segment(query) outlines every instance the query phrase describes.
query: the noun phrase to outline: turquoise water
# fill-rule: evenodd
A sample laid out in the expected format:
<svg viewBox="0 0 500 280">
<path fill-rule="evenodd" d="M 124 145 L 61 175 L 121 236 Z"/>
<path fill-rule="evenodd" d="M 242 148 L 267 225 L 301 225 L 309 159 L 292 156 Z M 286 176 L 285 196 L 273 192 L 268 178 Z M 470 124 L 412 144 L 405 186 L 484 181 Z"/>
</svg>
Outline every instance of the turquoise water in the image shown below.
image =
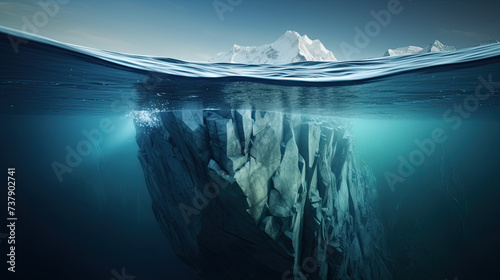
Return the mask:
<svg viewBox="0 0 500 280">
<path fill-rule="evenodd" d="M 197 63 L 100 51 L 65 44 L 30 35 L 23 35 L 7 29 L 0 29 L 0 128 L 2 132 L 2 169 L 16 165 L 20 194 L 19 259 L 20 275 L 50 276 L 57 279 L 80 272 L 74 279 L 111 279 L 113 269 L 120 271 L 123 266 L 138 279 L 196 279 L 195 272 L 176 258 L 156 222 L 137 154 L 133 119 L 146 124 L 154 121 L 154 112 L 174 110 L 193 110 L 248 109 L 286 112 L 333 118 L 344 125 L 355 140 L 355 150 L 375 174 L 382 220 L 389 250 L 393 279 L 475 279 L 494 276 L 496 272 L 496 256 L 499 249 L 500 147 L 500 43 L 445 53 L 426 54 L 348 62 L 311 62 L 273 66 L 261 66 Z M 94 130 L 99 131 L 103 139 L 68 172 L 57 174 L 53 162 L 66 163 L 69 148 L 74 150 Z M 20 45 L 16 54 L 7 36 L 25 36 L 30 42 Z"/>
</svg>

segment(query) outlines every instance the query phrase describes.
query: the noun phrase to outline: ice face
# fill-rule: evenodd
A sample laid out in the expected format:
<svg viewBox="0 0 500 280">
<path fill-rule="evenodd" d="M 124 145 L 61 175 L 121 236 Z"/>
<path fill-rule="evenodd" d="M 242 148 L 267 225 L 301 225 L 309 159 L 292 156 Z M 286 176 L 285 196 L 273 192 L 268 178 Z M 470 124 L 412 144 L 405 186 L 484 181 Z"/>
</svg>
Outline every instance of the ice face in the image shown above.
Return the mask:
<svg viewBox="0 0 500 280">
<path fill-rule="evenodd" d="M 382 227 L 377 216 L 375 180 L 365 165 L 358 161 L 350 137 L 345 128 L 330 119 L 320 119 L 302 115 L 250 110 L 185 110 L 157 113 L 156 117 L 162 123 L 154 128 L 137 125 L 137 141 L 140 148 L 139 156 L 153 202 L 153 208 L 160 225 L 178 256 L 208 279 L 292 279 L 296 275 L 310 275 L 310 279 L 392 279 L 385 262 L 386 252 Z"/>
</svg>

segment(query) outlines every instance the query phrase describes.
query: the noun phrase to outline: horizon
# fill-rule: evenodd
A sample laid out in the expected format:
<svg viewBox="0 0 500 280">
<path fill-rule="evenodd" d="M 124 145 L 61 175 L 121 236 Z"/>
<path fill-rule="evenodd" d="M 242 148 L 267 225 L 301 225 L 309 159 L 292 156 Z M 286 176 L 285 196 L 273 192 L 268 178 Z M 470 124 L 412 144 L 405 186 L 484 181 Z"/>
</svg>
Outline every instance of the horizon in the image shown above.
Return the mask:
<svg viewBox="0 0 500 280">
<path fill-rule="evenodd" d="M 171 58 L 188 61 L 207 61 L 219 53 L 229 51 L 234 44 L 242 46 L 259 46 L 272 43 L 288 30 L 292 30 L 313 40 L 317 39 L 341 61 L 381 57 L 387 50 L 410 46 L 426 47 L 436 40 L 459 49 L 475 46 L 482 42 L 500 39 L 500 31 L 491 24 L 496 18 L 494 11 L 500 9 L 500 2 L 482 1 L 418 1 L 402 0 L 370 1 L 364 0 L 353 3 L 334 3 L 322 0 L 309 1 L 305 4 L 303 0 L 288 1 L 286 7 L 281 1 L 239 0 L 194 1 L 187 3 L 180 1 L 151 1 L 145 2 L 131 1 L 121 2 L 115 1 L 78 3 L 68 0 L 46 0 L 37 2 L 27 0 L 15 1 L 9 0 L 0 2 L 0 26 L 31 33 L 61 42 L 116 52 Z"/>
<path fill-rule="evenodd" d="M 289 31 L 295 32 L 301 37 L 305 36 L 313 41 L 318 40 L 324 45 L 320 39 L 316 38 L 311 38 L 306 34 L 301 34 L 293 30 L 286 30 L 282 35 L 272 42 L 257 46 L 253 45 L 240 45 L 236 43 L 233 44 L 233 47 L 225 51 L 221 51 L 215 54 L 206 61 L 191 61 L 192 62 L 208 62 L 219 54 L 226 53 L 230 51 L 237 45 L 240 47 L 260 47 L 266 45 L 270 45 L 276 41 L 284 35 Z M 377 56 L 358 59 L 352 59 L 357 60 L 370 59 L 384 57 L 387 51 L 410 47 L 419 47 L 423 49 L 432 45 L 438 42 L 446 46 L 454 47 L 452 44 L 450 45 L 442 42 L 438 39 L 436 39 L 431 42 L 425 45 L 418 45 L 408 44 L 404 46 L 392 47 L 388 47 L 383 54 Z M 481 44 L 491 42 L 489 41 L 494 41 L 499 42 L 494 38 L 484 41 L 478 42 L 474 45 L 455 49 L 457 50 L 469 48 L 472 48 Z M 33 35 L 44 38 L 50 40 L 65 44 L 71 44 L 71 43 L 59 41 L 47 37 L 32 33 L 28 33 L 29 35 Z M 0 25 L 0 29 L 8 29 L 16 31 L 21 33 L 25 33 L 21 30 L 18 30 Z M 325 47 L 328 51 L 332 52 L 337 59 L 337 61 L 350 61 L 348 60 L 342 60 L 338 59 L 337 54 Z M 127 53 L 121 52 L 125 54 L 136 55 L 144 55 L 137 53 Z M 173 57 L 161 57 L 164 58 L 169 58 L 178 59 Z M 19 47 L 23 43 L 19 42 Z M 189 62 L 191 60 L 182 60 Z M 112 51 L 114 50 L 104 50 L 106 51 Z M 13 44 L 18 44 L 18 43 L 13 42 Z M 82 44 L 77 46 L 83 46 Z M 103 50 L 105 49 L 97 49 L 99 50 Z M 147 54 L 143 56 L 148 56 Z M 18 46 L 14 47 L 17 48 Z"/>
</svg>

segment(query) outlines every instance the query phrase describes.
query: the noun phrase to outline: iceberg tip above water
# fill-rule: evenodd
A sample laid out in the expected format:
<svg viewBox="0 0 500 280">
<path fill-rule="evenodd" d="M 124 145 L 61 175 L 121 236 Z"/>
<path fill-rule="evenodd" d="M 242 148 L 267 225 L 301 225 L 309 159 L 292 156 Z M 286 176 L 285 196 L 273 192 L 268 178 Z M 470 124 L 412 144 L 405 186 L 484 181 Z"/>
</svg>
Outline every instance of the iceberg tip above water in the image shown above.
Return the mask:
<svg viewBox="0 0 500 280">
<path fill-rule="evenodd" d="M 149 73 L 157 73 L 189 78 L 226 78 L 246 80 L 250 79 L 254 80 L 305 83 L 303 82 L 326 83 L 359 82 L 433 67 L 475 62 L 476 61 L 500 57 L 500 44 L 490 44 L 448 52 L 419 53 L 414 55 L 395 57 L 387 57 L 353 61 L 325 61 L 329 59 L 334 60 L 334 56 L 327 51 L 323 61 L 306 61 L 284 64 L 254 64 L 189 62 L 166 58 L 127 54 L 95 49 L 56 41 L 36 35 L 23 32 L 0 26 L 0 34 L 17 37 L 47 46 L 51 46 L 69 51 L 76 57 L 82 58 L 82 54 L 94 59 L 98 59 L 136 71 L 145 71 Z M 289 45 L 290 47 L 293 42 L 310 47 L 308 56 L 326 51 L 319 40 L 310 40 L 307 36 L 289 31 L 278 40 L 265 48 Z M 6 50 L 11 49 L 9 40 L 4 40 Z M 36 48 L 28 43 L 24 48 Z M 239 47 L 243 48 L 254 48 L 252 47 Z"/>
</svg>

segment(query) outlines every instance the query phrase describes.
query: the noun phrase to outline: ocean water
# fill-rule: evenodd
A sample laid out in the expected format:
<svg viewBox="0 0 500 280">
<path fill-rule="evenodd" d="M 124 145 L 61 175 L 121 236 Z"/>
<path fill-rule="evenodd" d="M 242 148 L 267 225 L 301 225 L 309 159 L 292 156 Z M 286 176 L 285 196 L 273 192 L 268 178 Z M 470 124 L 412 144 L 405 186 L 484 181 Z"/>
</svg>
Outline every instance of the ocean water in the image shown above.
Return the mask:
<svg viewBox="0 0 500 280">
<path fill-rule="evenodd" d="M 247 109 L 296 113 L 332 118 L 343 123 L 354 140 L 355 150 L 376 176 L 381 220 L 384 226 L 394 279 L 494 279 L 498 273 L 496 269 L 500 244 L 500 44 L 487 45 L 451 52 L 394 57 L 347 62 L 308 62 L 283 65 L 241 65 L 198 63 L 101 51 L 61 43 L 7 29 L 0 29 L 0 92 L 1 170 L 16 167 L 17 194 L 17 224 L 16 279 L 111 279 L 124 272 L 139 279 L 198 279 L 195 271 L 177 259 L 156 221 L 137 153 L 135 121 L 147 125 L 155 121 L 154 113 L 173 110 L 196 110 Z M 88 154 L 81 156 L 62 174 L 55 171 L 54 165 L 68 163 L 68 154 L 79 149 L 96 130 L 103 140 L 93 142 Z M 5 239 L 1 239 L 1 261 L 8 252 Z M 1 191 L 1 201 L 6 201 L 6 191 Z"/>
</svg>

